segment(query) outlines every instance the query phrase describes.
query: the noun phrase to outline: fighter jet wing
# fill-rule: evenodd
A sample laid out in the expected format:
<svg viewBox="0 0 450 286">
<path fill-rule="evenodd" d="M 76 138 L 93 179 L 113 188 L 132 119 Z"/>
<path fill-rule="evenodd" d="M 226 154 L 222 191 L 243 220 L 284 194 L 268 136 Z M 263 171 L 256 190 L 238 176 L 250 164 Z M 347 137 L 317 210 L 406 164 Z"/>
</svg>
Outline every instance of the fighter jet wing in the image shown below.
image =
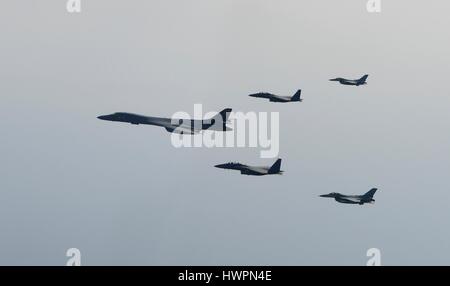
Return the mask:
<svg viewBox="0 0 450 286">
<path fill-rule="evenodd" d="M 252 175 L 262 175 L 267 173 L 267 170 L 263 169 L 263 168 L 251 166 L 248 166 L 241 170 L 241 174 Z"/>
<path fill-rule="evenodd" d="M 289 99 L 291 98 L 287 98 L 282 96 L 275 95 L 271 95 L 270 101 L 286 102 L 291 100 Z"/>
<path fill-rule="evenodd" d="M 346 197 L 341 197 L 341 199 L 346 201 L 356 203 L 360 203 L 361 201 L 362 200 L 358 197 L 344 196 Z"/>
</svg>

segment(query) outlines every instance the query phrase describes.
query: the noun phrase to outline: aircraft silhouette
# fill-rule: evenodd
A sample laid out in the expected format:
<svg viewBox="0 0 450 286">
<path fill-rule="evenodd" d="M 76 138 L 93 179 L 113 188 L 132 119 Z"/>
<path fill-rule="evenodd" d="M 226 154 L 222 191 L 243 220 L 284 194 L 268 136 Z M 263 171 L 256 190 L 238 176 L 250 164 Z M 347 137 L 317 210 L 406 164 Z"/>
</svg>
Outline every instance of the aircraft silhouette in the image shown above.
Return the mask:
<svg viewBox="0 0 450 286">
<path fill-rule="evenodd" d="M 226 126 L 227 121 L 231 111 L 232 111 L 231 107 L 223 110 L 213 117 L 209 119 L 203 120 L 180 119 L 152 117 L 123 112 L 118 112 L 108 115 L 99 116 L 96 118 L 103 120 L 121 122 L 129 123 L 138 125 L 140 124 L 153 125 L 163 127 L 169 132 L 183 134 L 196 134 L 203 130 L 226 131 L 233 130 Z"/>
<path fill-rule="evenodd" d="M 367 84 L 366 79 L 367 81 L 368 76 L 367 74 L 365 75 L 359 79 L 353 80 L 346 79 L 344 78 L 340 78 L 330 79 L 330 81 L 337 81 L 341 84 L 346 85 L 352 85 L 356 86 L 363 85 Z"/>
<path fill-rule="evenodd" d="M 366 203 L 373 203 L 376 201 L 372 198 L 377 190 L 377 188 L 373 188 L 363 195 L 344 195 L 339 193 L 335 193 L 335 192 L 319 196 L 322 197 L 334 198 L 337 202 L 341 203 L 350 204 L 357 204 L 362 205 Z"/>
<path fill-rule="evenodd" d="M 300 102 L 303 100 L 300 98 L 301 94 L 301 90 L 299 90 L 292 96 L 281 96 L 269 93 L 263 92 L 252 94 L 248 95 L 251 97 L 262 98 L 268 99 L 272 102 L 279 102 L 283 103 L 290 102 Z"/>
<path fill-rule="evenodd" d="M 271 166 L 251 166 L 239 163 L 230 163 L 215 165 L 216 168 L 229 169 L 234 170 L 238 170 L 244 175 L 250 175 L 259 176 L 268 175 L 281 174 L 284 172 L 280 170 L 281 166 L 281 159 L 279 159 Z"/>
</svg>

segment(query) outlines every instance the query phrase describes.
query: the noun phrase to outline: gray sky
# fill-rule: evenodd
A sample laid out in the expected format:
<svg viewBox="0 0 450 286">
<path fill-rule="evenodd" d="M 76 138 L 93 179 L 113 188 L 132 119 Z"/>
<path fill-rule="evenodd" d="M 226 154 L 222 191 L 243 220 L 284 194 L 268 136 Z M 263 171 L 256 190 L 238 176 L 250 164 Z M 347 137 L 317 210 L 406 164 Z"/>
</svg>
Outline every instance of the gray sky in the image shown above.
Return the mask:
<svg viewBox="0 0 450 286">
<path fill-rule="evenodd" d="M 0 265 L 65 265 L 65 251 L 73 246 L 81 250 L 83 265 L 219 265 L 227 264 L 276 265 L 366 265 L 366 249 L 374 247 L 381 249 L 383 265 L 450 264 L 450 249 L 448 168 L 450 164 L 450 123 L 448 81 L 450 66 L 448 28 L 450 24 L 448 1 L 382 0 L 382 13 L 367 13 L 365 0 L 326 1 L 272 0 L 163 0 L 141 1 L 82 0 L 81 14 L 68 14 L 63 0 L 32 1 L 6 0 L 0 4 L 0 30 L 2 37 L 0 53 L 0 130 L 1 134 L 0 163 Z M 157 116 L 170 116 L 177 111 L 193 112 L 194 103 L 202 103 L 205 111 L 230 107 L 237 111 L 280 111 L 280 154 L 285 172 L 283 176 L 251 177 L 213 168 L 215 164 L 238 160 L 252 164 L 271 164 L 273 160 L 259 159 L 259 149 L 248 148 L 232 149 L 175 149 L 170 142 L 170 135 L 162 128 L 97 121 L 96 115 L 124 111 Z M 361 194 L 377 186 L 376 205 L 354 206 L 319 198 L 319 194 L 331 192 Z M 289 95 L 299 88 L 303 89 L 304 103 L 274 104 L 248 97 L 249 93 L 265 91 Z M 339 76 L 356 78 L 369 73 L 368 85 L 359 88 L 342 86 L 327 80 Z"/>
</svg>

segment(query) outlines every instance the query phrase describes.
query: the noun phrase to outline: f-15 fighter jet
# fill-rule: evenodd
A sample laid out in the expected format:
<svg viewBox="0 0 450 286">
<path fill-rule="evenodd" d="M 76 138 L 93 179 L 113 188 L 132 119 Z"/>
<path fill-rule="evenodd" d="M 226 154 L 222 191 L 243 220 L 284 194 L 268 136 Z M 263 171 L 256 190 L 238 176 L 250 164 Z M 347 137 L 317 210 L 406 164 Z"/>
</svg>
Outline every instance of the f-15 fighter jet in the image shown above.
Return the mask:
<svg viewBox="0 0 450 286">
<path fill-rule="evenodd" d="M 235 170 L 239 170 L 243 175 L 250 175 L 259 176 L 268 175 L 281 174 L 284 172 L 280 170 L 281 166 L 281 159 L 279 159 L 271 166 L 252 166 L 246 165 L 239 163 L 229 163 L 217 165 L 214 167 L 218 168 Z"/>
<path fill-rule="evenodd" d="M 248 95 L 251 97 L 263 98 L 271 100 L 269 101 L 271 102 L 279 102 L 283 103 L 290 102 L 300 102 L 303 100 L 300 98 L 301 94 L 301 90 L 299 90 L 292 96 L 282 96 L 276 95 L 269 93 L 264 92 L 252 94 Z"/>
<path fill-rule="evenodd" d="M 367 84 L 366 79 L 367 81 L 368 75 L 365 75 L 359 79 L 353 80 L 346 79 L 344 78 L 340 78 L 330 79 L 330 81 L 337 81 L 341 84 L 346 85 L 353 85 L 358 86 Z"/>
</svg>

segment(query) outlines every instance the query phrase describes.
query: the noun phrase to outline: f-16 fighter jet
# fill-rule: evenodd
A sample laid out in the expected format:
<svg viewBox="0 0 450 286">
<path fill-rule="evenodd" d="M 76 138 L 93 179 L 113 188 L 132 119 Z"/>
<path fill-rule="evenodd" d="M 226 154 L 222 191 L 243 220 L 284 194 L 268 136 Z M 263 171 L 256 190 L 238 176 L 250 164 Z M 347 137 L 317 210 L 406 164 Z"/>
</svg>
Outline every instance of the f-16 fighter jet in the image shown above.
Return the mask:
<svg viewBox="0 0 450 286">
<path fill-rule="evenodd" d="M 365 75 L 359 79 L 353 80 L 352 80 L 341 78 L 330 79 L 330 81 L 337 81 L 341 84 L 346 85 L 353 85 L 358 86 L 367 84 L 366 79 L 367 81 L 368 75 Z"/>
<path fill-rule="evenodd" d="M 119 112 L 108 115 L 98 116 L 97 118 L 102 120 L 124 122 L 138 125 L 140 124 L 153 125 L 163 127 L 169 132 L 181 134 L 189 134 L 191 135 L 196 134 L 203 130 L 224 131 L 233 130 L 225 125 L 232 109 L 228 108 L 222 111 L 215 116 L 209 119 L 203 120 L 179 119 L 151 117 L 129 113 Z"/>
<path fill-rule="evenodd" d="M 292 96 L 281 96 L 263 92 L 259 93 L 251 94 L 248 96 L 253 97 L 269 99 L 271 103 L 272 102 L 280 102 L 284 103 L 289 102 L 300 102 L 303 100 L 300 98 L 301 94 L 301 90 L 299 90 Z"/>
<path fill-rule="evenodd" d="M 244 175 L 250 175 L 259 176 L 268 175 L 281 174 L 284 172 L 280 170 L 281 166 L 281 159 L 279 159 L 271 166 L 263 166 L 259 167 L 255 166 L 250 166 L 239 163 L 229 163 L 217 165 L 214 167 L 225 169 L 238 170 Z"/>
<path fill-rule="evenodd" d="M 377 188 L 372 188 L 372 189 L 363 195 L 345 195 L 338 193 L 333 193 L 322 195 L 319 196 L 322 197 L 333 198 L 338 202 L 348 204 L 357 204 L 362 205 L 366 203 L 373 203 L 376 201 L 372 198 L 377 190 Z"/>
</svg>

